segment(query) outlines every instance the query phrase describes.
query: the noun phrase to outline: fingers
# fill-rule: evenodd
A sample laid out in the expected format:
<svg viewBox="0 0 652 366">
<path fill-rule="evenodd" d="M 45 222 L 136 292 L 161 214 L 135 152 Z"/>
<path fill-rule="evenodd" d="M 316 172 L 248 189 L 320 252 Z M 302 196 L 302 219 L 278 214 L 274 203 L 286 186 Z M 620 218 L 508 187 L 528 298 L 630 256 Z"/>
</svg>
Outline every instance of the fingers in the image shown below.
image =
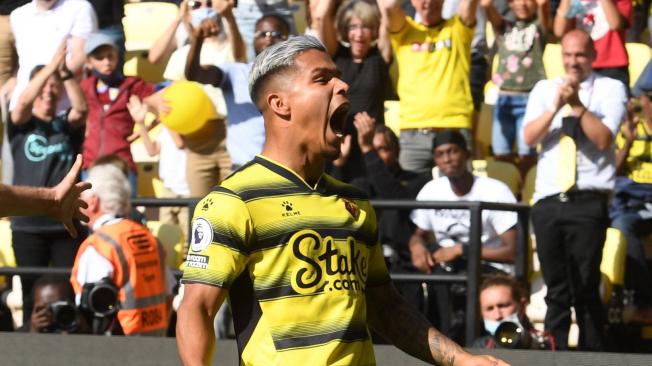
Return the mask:
<svg viewBox="0 0 652 366">
<path fill-rule="evenodd" d="M 78 189 L 80 193 L 89 189 L 92 188 L 92 184 L 89 182 L 80 182 L 75 185 L 77 189 Z"/>
<path fill-rule="evenodd" d="M 75 162 L 72 167 L 70 171 L 68 173 L 64 178 L 60 184 L 63 183 L 64 185 L 68 185 L 72 186 L 74 182 L 77 178 L 81 169 L 83 160 L 81 154 L 77 154 Z"/>
<path fill-rule="evenodd" d="M 64 225 L 66 229 L 72 238 L 76 238 L 77 236 L 77 231 L 72 221 L 73 220 L 66 220 L 64 223 Z"/>
</svg>

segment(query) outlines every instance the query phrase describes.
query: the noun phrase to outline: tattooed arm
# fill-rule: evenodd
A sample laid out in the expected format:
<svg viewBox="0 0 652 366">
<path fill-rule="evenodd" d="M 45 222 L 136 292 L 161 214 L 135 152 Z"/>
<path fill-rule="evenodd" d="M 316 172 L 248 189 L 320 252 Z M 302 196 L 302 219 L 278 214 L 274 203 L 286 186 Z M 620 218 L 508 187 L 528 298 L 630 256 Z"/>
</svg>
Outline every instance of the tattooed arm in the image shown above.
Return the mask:
<svg viewBox="0 0 652 366">
<path fill-rule="evenodd" d="M 381 285 L 367 287 L 367 317 L 369 325 L 383 337 L 405 352 L 426 362 L 437 365 L 454 366 L 508 366 L 508 364 L 489 356 L 475 356 L 465 351 L 457 344 L 435 329 L 419 311 L 401 297 L 391 282 Z"/>
</svg>

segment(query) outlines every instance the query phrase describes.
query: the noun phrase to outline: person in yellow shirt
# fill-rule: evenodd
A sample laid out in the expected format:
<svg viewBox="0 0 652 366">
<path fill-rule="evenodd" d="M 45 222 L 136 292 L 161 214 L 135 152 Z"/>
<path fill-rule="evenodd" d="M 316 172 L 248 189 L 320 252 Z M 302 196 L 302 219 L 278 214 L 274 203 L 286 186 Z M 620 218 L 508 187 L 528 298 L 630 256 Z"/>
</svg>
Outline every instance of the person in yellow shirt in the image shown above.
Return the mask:
<svg viewBox="0 0 652 366">
<path fill-rule="evenodd" d="M 652 276 L 646 258 L 641 238 L 652 233 L 652 62 L 649 62 L 646 68 L 639 78 L 633 90 L 634 95 L 637 95 L 641 105 L 642 119 L 635 117 L 626 119 L 616 139 L 617 148 L 616 161 L 617 174 L 613 200 L 610 210 L 611 226 L 621 230 L 627 240 L 627 250 L 625 284 L 627 288 L 634 290 L 634 303 L 637 307 L 630 320 L 639 323 L 652 324 Z"/>
<path fill-rule="evenodd" d="M 400 101 L 400 142 L 401 148 L 400 163 L 405 169 L 419 172 L 428 170 L 432 166 L 431 143 L 437 132 L 445 129 L 456 128 L 462 130 L 471 147 L 473 104 L 469 82 L 471 45 L 476 21 L 476 11 L 479 0 L 461 0 L 459 14 L 447 20 L 442 17 L 443 0 L 410 0 L 416 11 L 418 21 L 406 15 L 401 6 L 402 1 L 394 0 L 376 0 L 387 23 L 391 44 L 396 56 L 399 72 L 397 90 Z"/>
</svg>

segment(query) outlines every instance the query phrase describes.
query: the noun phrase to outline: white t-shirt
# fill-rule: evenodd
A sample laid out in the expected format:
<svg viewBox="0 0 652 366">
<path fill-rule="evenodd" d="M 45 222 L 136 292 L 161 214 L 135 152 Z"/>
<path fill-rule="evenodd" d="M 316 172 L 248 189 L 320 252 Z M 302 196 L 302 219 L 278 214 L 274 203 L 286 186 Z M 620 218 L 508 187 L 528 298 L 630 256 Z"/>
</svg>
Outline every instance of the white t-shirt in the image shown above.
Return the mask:
<svg viewBox="0 0 652 366">
<path fill-rule="evenodd" d="M 17 83 L 10 102 L 10 110 L 14 108 L 20 95 L 26 87 L 29 81 L 29 75 L 35 66 L 49 64 L 60 44 L 68 36 L 86 39 L 89 34 L 97 30 L 97 21 L 95 13 L 90 3 L 84 0 L 59 0 L 47 11 L 37 10 L 36 5 L 36 0 L 33 1 L 14 10 L 10 15 L 11 29 L 14 35 L 19 64 L 17 75 Z"/>
<path fill-rule="evenodd" d="M 440 247 L 450 247 L 458 243 L 469 245 L 470 219 L 470 211 L 465 209 L 416 209 L 411 212 L 411 220 L 420 229 L 433 232 Z M 453 192 L 448 177 L 437 178 L 427 183 L 421 190 L 417 196 L 417 201 L 474 201 L 516 203 L 515 198 L 507 185 L 493 178 L 474 176 L 474 182 L 470 191 L 465 196 L 458 196 Z M 509 211 L 500 211 L 482 210 L 482 229 L 481 240 L 484 247 L 497 247 L 501 245 L 500 235 L 517 225 L 517 216 L 515 212 Z M 511 272 L 511 265 L 490 262 L 491 265 L 504 271 Z"/>
<path fill-rule="evenodd" d="M 167 128 L 163 126 L 157 138 L 158 143 L 160 144 L 159 165 L 159 176 L 166 188 L 178 195 L 188 197 L 190 194 L 186 177 L 186 153 L 185 149 L 179 149 L 175 144 Z"/>
<path fill-rule="evenodd" d="M 617 80 L 593 74 L 580 84 L 579 95 L 580 100 L 592 114 L 599 118 L 602 122 L 611 132 L 612 136 L 616 136 L 625 113 L 625 104 L 627 100 L 627 95 L 623 84 Z M 579 190 L 599 190 L 608 191 L 613 189 L 615 182 L 615 149 L 613 145 L 603 151 L 598 150 L 596 146 L 588 141 L 584 141 L 577 144 L 576 165 L 577 172 L 576 185 Z M 563 108 L 554 117 L 547 134 L 542 140 L 537 166 L 537 173 L 533 198 L 535 202 L 545 197 L 560 193 L 556 180 L 556 175 L 559 165 L 559 143 L 563 118 L 565 113 Z M 562 77 L 552 80 L 543 80 L 538 82 L 530 93 L 525 114 L 523 121 L 525 126 L 534 121 L 553 105 L 558 86 L 562 81 Z"/>
</svg>

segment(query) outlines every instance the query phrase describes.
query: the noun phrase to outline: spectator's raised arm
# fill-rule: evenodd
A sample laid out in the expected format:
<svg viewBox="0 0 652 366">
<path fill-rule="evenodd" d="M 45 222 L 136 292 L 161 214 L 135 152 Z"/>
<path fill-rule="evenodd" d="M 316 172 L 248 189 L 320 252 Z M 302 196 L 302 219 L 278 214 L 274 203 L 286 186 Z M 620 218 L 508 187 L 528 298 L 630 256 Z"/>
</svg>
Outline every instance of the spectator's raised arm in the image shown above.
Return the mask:
<svg viewBox="0 0 652 366">
<path fill-rule="evenodd" d="M 70 99 L 71 108 L 68 114 L 68 122 L 73 128 L 77 128 L 81 127 L 85 124 L 88 113 L 88 108 L 85 96 L 77 80 L 74 76 L 74 71 L 69 70 L 66 61 L 62 60 L 57 68 L 58 75 L 62 82 L 66 93 Z"/>
<path fill-rule="evenodd" d="M 57 74 L 60 64 L 65 61 L 66 49 L 66 42 L 64 41 L 58 48 L 49 64 L 45 66 L 35 73 L 25 89 L 19 97 L 16 105 L 11 112 L 11 120 L 13 124 L 20 125 L 28 121 L 32 116 L 32 108 L 35 100 L 40 94 L 43 88 L 50 77 Z"/>
<path fill-rule="evenodd" d="M 560 38 L 567 32 L 572 29 L 573 25 L 573 20 L 567 17 L 570 10 L 571 4 L 571 0 L 561 0 L 558 7 L 553 23 L 553 32 L 556 37 Z"/>
<path fill-rule="evenodd" d="M 213 9 L 223 17 L 226 21 L 228 29 L 227 33 L 232 47 L 234 59 L 238 62 L 246 62 L 246 47 L 234 15 L 232 11 L 234 6 L 234 0 L 218 0 L 212 2 Z"/>
<path fill-rule="evenodd" d="M 476 23 L 476 17 L 478 4 L 479 0 L 462 0 L 459 7 L 459 15 L 462 22 L 464 24 L 468 27 L 475 27 Z"/>
<path fill-rule="evenodd" d="M 546 34 L 550 33 L 552 30 L 552 22 L 550 18 L 550 7 L 549 0 L 536 0 L 537 6 L 537 15 L 539 23 L 541 27 Z"/>
<path fill-rule="evenodd" d="M 165 30 L 154 43 L 149 50 L 148 55 L 148 61 L 153 64 L 156 64 L 168 58 L 177 47 L 175 36 L 177 29 L 182 22 L 185 24 L 189 24 L 189 17 L 188 0 L 183 0 L 180 5 L 179 12 L 176 18 L 168 26 Z"/>
<path fill-rule="evenodd" d="M 502 16 L 493 5 L 493 0 L 481 0 L 480 5 L 485 11 L 488 21 L 490 22 L 495 33 L 498 35 L 502 34 L 504 31 L 504 20 Z"/>
<path fill-rule="evenodd" d="M 332 56 L 336 53 L 338 45 L 338 40 L 337 33 L 334 22 L 334 14 L 336 9 L 335 0 L 310 0 L 311 18 L 311 28 L 315 30 L 330 55 Z"/>
<path fill-rule="evenodd" d="M 187 80 L 194 81 L 204 84 L 210 84 L 217 87 L 220 86 L 224 75 L 222 70 L 215 66 L 208 66 L 200 65 L 200 55 L 204 40 L 214 32 L 213 25 L 210 20 L 205 20 L 194 30 L 194 34 L 188 54 L 185 67 L 185 75 Z"/>
<path fill-rule="evenodd" d="M 390 33 L 394 33 L 400 31 L 406 23 L 405 17 L 406 15 L 404 11 L 401 6 L 402 1 L 398 0 L 376 0 L 382 16 L 386 20 L 385 24 L 387 29 Z"/>
</svg>

